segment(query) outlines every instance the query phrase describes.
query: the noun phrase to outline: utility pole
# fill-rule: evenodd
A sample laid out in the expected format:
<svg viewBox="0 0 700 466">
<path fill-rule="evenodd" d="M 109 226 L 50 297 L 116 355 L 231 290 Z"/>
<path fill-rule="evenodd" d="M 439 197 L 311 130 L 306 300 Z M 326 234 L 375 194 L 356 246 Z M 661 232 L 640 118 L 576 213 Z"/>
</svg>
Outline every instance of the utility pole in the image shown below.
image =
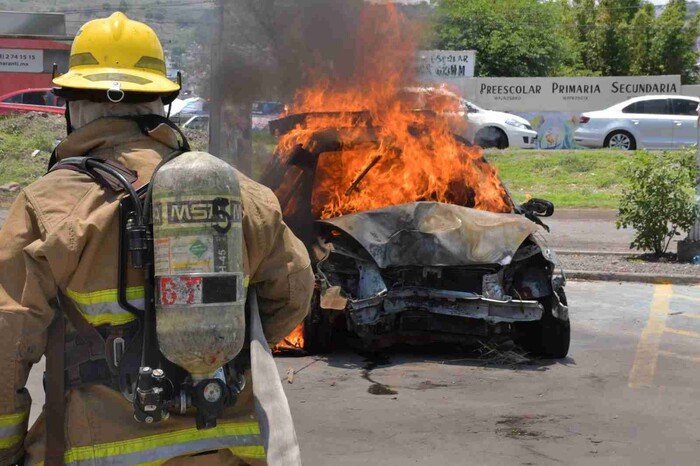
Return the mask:
<svg viewBox="0 0 700 466">
<path fill-rule="evenodd" d="M 252 125 L 251 106 L 250 102 L 235 102 L 233 97 L 237 94 L 232 92 L 230 87 L 237 84 L 228 82 L 226 74 L 227 63 L 231 63 L 237 59 L 236 53 L 231 46 L 231 38 L 226 33 L 226 23 L 228 15 L 235 13 L 234 7 L 235 2 L 228 0 L 218 0 L 218 7 L 219 19 L 211 51 L 211 90 L 209 152 L 234 166 L 245 174 L 251 174 L 252 152 Z"/>
<path fill-rule="evenodd" d="M 678 260 L 681 262 L 692 262 L 695 256 L 700 256 L 700 216 L 695 224 L 688 233 L 688 237 L 678 243 Z M 700 105 L 698 105 L 698 119 L 696 123 L 697 144 L 696 151 L 696 159 L 698 168 L 700 173 Z M 696 181 L 696 201 L 700 211 L 700 174 Z"/>
</svg>

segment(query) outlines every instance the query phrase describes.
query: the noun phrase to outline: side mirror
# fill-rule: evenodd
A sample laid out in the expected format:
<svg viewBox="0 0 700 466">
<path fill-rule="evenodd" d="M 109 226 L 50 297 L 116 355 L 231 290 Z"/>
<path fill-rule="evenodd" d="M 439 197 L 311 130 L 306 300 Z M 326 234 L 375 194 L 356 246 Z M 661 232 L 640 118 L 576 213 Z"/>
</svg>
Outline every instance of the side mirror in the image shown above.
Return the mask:
<svg viewBox="0 0 700 466">
<path fill-rule="evenodd" d="M 549 217 L 553 215 L 554 211 L 554 206 L 552 202 L 541 199 L 534 198 L 529 200 L 525 203 L 519 206 L 519 210 L 541 217 Z"/>
</svg>

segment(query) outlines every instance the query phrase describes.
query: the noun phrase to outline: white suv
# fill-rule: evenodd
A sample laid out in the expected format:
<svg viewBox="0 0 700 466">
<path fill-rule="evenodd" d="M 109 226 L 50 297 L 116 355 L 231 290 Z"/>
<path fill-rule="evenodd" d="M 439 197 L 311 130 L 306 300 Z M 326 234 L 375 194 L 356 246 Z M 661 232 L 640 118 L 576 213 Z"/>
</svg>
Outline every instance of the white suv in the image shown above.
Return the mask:
<svg viewBox="0 0 700 466">
<path fill-rule="evenodd" d="M 698 106 L 700 98 L 680 95 L 657 95 L 651 96 L 636 97 L 610 107 L 604 110 L 584 113 L 580 118 L 580 126 L 574 131 L 574 141 L 581 146 L 596 148 L 607 147 L 628 150 L 643 149 L 666 149 L 697 144 L 697 134 Z"/>
<path fill-rule="evenodd" d="M 461 99 L 467 122 L 467 140 L 485 148 L 494 147 L 501 149 L 509 147 L 515 147 L 527 149 L 535 148 L 538 134 L 526 119 L 519 116 L 508 113 L 483 109 L 468 101 Z"/>
<path fill-rule="evenodd" d="M 454 121 L 453 131 L 464 138 L 469 142 L 485 148 L 494 147 L 501 149 L 509 147 L 515 147 L 529 149 L 536 147 L 537 133 L 526 119 L 513 114 L 483 109 L 474 104 L 443 88 L 423 87 L 412 87 L 403 89 L 400 97 L 413 109 L 422 110 L 431 110 L 448 108 L 452 109 L 448 115 L 452 118 L 457 116 L 460 121 Z M 458 115 L 452 112 L 459 108 Z"/>
</svg>

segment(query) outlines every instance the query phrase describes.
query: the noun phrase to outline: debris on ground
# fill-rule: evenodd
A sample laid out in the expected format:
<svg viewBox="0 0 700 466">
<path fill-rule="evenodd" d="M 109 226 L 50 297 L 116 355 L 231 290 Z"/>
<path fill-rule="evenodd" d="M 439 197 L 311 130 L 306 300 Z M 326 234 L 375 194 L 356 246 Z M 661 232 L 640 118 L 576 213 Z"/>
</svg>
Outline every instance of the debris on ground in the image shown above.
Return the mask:
<svg viewBox="0 0 700 466">
<path fill-rule="evenodd" d="M 19 183 L 15 182 L 11 182 L 3 185 L 0 185 L 0 192 L 17 192 L 21 189 L 21 185 Z"/>
<path fill-rule="evenodd" d="M 492 342 L 487 342 L 479 341 L 481 347 L 477 349 L 479 356 L 478 360 L 485 361 L 490 364 L 502 366 L 506 366 L 526 364 L 532 362 L 532 358 L 528 357 L 526 352 L 515 346 L 507 346 Z"/>
<path fill-rule="evenodd" d="M 294 381 L 295 370 L 292 368 L 288 368 L 287 371 L 287 382 L 291 385 Z"/>
</svg>

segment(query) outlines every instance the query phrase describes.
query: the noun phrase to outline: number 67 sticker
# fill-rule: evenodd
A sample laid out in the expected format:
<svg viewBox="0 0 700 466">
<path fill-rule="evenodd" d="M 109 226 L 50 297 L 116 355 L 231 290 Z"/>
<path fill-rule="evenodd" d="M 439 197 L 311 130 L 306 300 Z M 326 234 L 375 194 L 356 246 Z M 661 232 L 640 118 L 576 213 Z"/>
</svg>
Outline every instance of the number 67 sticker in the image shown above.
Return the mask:
<svg viewBox="0 0 700 466">
<path fill-rule="evenodd" d="M 193 305 L 202 303 L 202 277 L 176 276 L 169 276 L 167 277 L 159 277 L 159 291 L 158 295 L 160 304 L 165 306 L 180 305 Z"/>
</svg>

